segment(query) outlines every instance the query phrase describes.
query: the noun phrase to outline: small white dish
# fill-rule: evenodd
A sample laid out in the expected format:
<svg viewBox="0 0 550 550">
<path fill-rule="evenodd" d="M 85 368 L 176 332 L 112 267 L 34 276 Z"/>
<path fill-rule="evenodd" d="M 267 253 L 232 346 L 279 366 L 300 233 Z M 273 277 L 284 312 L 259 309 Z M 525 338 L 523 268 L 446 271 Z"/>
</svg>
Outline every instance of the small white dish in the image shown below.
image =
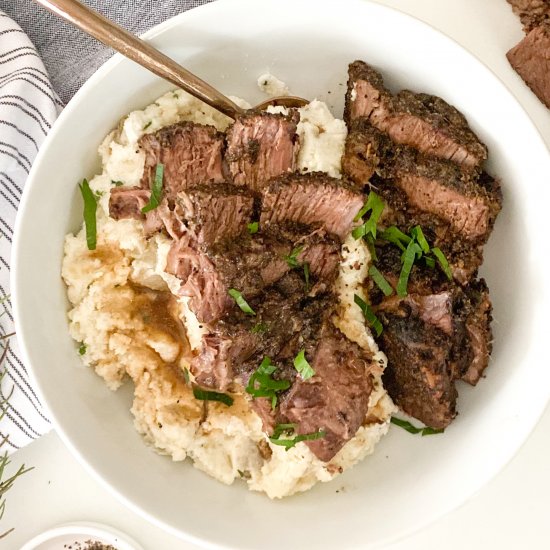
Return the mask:
<svg viewBox="0 0 550 550">
<path fill-rule="evenodd" d="M 512 458 L 535 425 L 550 397 L 550 371 L 547 358 L 548 276 L 548 219 L 550 156 L 538 132 L 514 97 L 489 69 L 452 40 L 423 23 L 394 10 L 366 0 L 219 0 L 178 16 L 145 34 L 152 43 L 221 90 L 256 103 L 262 99 L 255 78 L 268 71 L 280 78 L 299 96 L 324 100 L 337 116 L 341 115 L 348 63 L 359 57 L 380 68 L 390 86 L 437 94 L 458 107 L 490 150 L 489 171 L 502 179 L 505 204 L 487 248 L 482 274 L 487 279 L 494 305 L 494 352 L 487 376 L 475 389 L 460 384 L 459 416 L 443 435 L 420 438 L 393 427 L 373 455 L 331 483 L 319 485 L 309 492 L 278 502 L 247 491 L 241 482 L 227 488 L 186 464 L 174 462 L 149 450 L 134 429 L 129 410 L 132 398 L 130 384 L 114 395 L 90 369 L 83 369 L 67 330 L 67 298 L 60 274 L 63 236 L 83 223 L 76 182 L 98 170 L 97 145 L 124 114 L 151 103 L 171 86 L 118 55 L 104 65 L 83 87 L 59 117 L 33 167 L 22 198 L 13 250 L 12 288 L 18 335 L 26 363 L 63 441 L 91 472 L 136 512 L 174 534 L 202 547 L 273 550 L 281 548 L 374 548 L 411 533 L 464 503 Z"/>
<path fill-rule="evenodd" d="M 39 534 L 23 545 L 21 550 L 87 550 L 91 543 L 96 542 L 112 546 L 117 550 L 144 550 L 141 546 L 125 534 L 109 526 L 96 523 L 86 522 L 64 524 L 53 528 Z"/>
</svg>

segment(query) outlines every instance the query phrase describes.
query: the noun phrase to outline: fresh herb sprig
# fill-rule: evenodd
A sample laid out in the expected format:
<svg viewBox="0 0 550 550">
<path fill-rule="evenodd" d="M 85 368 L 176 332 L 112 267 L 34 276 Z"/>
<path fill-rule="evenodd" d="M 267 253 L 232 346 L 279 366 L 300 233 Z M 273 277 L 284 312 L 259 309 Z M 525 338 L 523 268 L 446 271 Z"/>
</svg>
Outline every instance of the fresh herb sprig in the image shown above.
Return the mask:
<svg viewBox="0 0 550 550">
<path fill-rule="evenodd" d="M 6 505 L 6 494 L 13 486 L 17 479 L 34 468 L 27 468 L 23 463 L 14 473 L 5 478 L 6 471 L 11 463 L 6 450 L 0 457 L 0 521 L 5 513 Z M 0 353 L 0 388 L 5 387 L 4 382 L 7 372 L 4 366 L 6 357 L 9 349 L 9 338 L 15 334 L 13 333 L 1 335 L 0 340 L 4 343 Z M 9 402 L 14 390 L 14 385 L 7 393 L 0 389 L 0 422 L 10 408 Z M 9 296 L 0 299 L 0 303 L 5 310 L 0 314 L 1 318 L 7 311 L 5 303 L 9 300 Z M 0 439 L 0 449 L 9 441 L 9 436 L 2 436 Z M 15 529 L 11 528 L 0 534 L 0 539 L 5 537 Z"/>
<path fill-rule="evenodd" d="M 400 419 L 396 417 L 392 416 L 390 420 L 392 424 L 396 425 L 402 428 L 408 432 L 412 434 L 419 434 L 419 433 L 423 436 L 433 435 L 443 433 L 445 429 L 440 429 L 428 427 L 416 427 L 411 423 L 405 420 Z"/>
<path fill-rule="evenodd" d="M 249 223 L 247 225 L 248 232 L 251 234 L 256 234 L 259 230 L 259 222 L 257 221 Z"/>
<path fill-rule="evenodd" d="M 271 399 L 271 403 L 272 409 L 275 409 L 279 393 L 286 390 L 290 387 L 291 382 L 287 380 L 275 380 L 272 376 L 277 369 L 269 357 L 264 357 L 260 365 L 251 376 L 245 391 L 254 397 L 265 397 Z"/>
<path fill-rule="evenodd" d="M 296 428 L 296 424 L 278 424 L 275 428 L 273 434 L 269 439 L 273 444 L 285 447 L 286 452 L 287 451 L 292 448 L 298 443 L 304 441 L 316 440 L 325 437 L 326 433 L 323 429 L 307 434 L 297 434 L 291 439 L 279 439 L 284 434 L 288 436 L 292 435 Z"/>
</svg>

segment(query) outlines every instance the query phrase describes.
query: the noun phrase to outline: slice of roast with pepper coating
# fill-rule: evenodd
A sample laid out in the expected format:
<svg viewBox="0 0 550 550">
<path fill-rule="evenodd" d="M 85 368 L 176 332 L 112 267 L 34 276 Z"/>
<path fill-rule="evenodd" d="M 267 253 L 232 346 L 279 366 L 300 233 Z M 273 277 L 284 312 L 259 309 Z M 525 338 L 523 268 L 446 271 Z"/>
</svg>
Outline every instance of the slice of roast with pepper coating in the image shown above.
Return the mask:
<svg viewBox="0 0 550 550">
<path fill-rule="evenodd" d="M 291 110 L 289 115 L 275 114 L 263 112 L 259 113 L 247 113 L 237 118 L 227 131 L 227 149 L 225 157 L 235 184 L 248 187 L 255 192 L 260 192 L 271 178 L 295 170 L 297 154 L 299 149 L 299 141 L 296 132 L 299 116 L 296 110 Z"/>
<path fill-rule="evenodd" d="M 295 434 L 308 434 L 323 431 L 325 436 L 305 443 L 320 460 L 327 462 L 354 436 L 364 420 L 368 409 L 369 398 L 373 388 L 373 381 L 369 371 L 372 365 L 370 356 L 356 344 L 350 341 L 337 329 L 330 322 L 326 322 L 322 327 L 314 348 L 311 346 L 305 347 L 313 350 L 306 357 L 315 372 L 314 376 L 306 380 L 299 376 L 281 405 L 280 414 L 290 422 L 296 424 Z"/>
<path fill-rule="evenodd" d="M 364 199 L 363 195 L 345 182 L 320 172 L 314 172 L 306 174 L 290 174 L 273 179 L 262 194 L 262 208 L 260 223 L 262 227 L 268 227 L 272 224 L 278 224 L 289 221 L 297 223 L 321 225 L 327 232 L 332 233 L 344 240 L 354 225 L 354 219 L 363 205 Z"/>
<path fill-rule="evenodd" d="M 384 327 L 383 333 L 376 338 L 380 348 L 388 356 L 388 366 L 384 374 L 384 383 L 392 399 L 408 414 L 435 428 L 444 428 L 456 414 L 456 398 L 455 381 L 461 378 L 474 386 L 487 366 L 491 348 L 491 307 L 485 280 L 472 281 L 464 288 L 446 279 L 441 272 L 416 263 L 411 270 L 406 296 L 402 297 L 395 295 L 385 296 L 372 279 L 368 281 L 367 289 L 373 310 Z M 377 248 L 378 263 L 377 267 L 391 286 L 395 289 L 401 266 L 400 258 L 401 252 L 397 247 L 387 245 Z"/>
<path fill-rule="evenodd" d="M 139 141 L 140 148 L 145 154 L 145 160 L 143 176 L 141 182 L 143 188 L 149 189 L 155 173 L 157 164 L 164 164 L 163 196 L 173 200 L 177 193 L 193 185 L 211 183 L 219 183 L 225 181 L 223 173 L 223 160 L 224 135 L 211 126 L 187 122 L 180 122 L 141 137 Z"/>
<path fill-rule="evenodd" d="M 356 61 L 350 64 L 348 86 L 346 97 L 345 120 L 349 127 L 356 118 L 366 117 L 372 125 L 384 132 L 396 143 L 411 146 L 426 154 L 453 161 L 468 169 L 480 168 L 487 157 L 487 149 L 469 127 L 465 118 L 458 110 L 440 98 L 431 95 L 403 90 L 394 97 L 384 85 L 382 76 L 373 68 L 363 61 Z"/>
<path fill-rule="evenodd" d="M 340 259 L 340 243 L 321 229 L 290 227 L 283 228 L 275 227 L 264 233 L 241 235 L 238 240 L 228 239 L 208 245 L 186 236 L 173 244 L 167 259 L 166 271 L 178 277 L 182 282 L 180 294 L 191 297 L 190 306 L 200 322 L 209 323 L 221 318 L 235 303 L 228 293 L 229 289 L 237 289 L 246 300 L 256 297 L 292 269 L 302 270 L 307 262 L 311 282 L 308 289 L 304 279 L 300 294 L 305 295 L 315 288 L 316 292 L 327 290 L 336 278 Z"/>
<path fill-rule="evenodd" d="M 507 53 L 508 60 L 514 69 L 542 102 L 550 109 L 550 23 L 547 23 L 534 28 L 527 35 L 524 39 Z M 550 5 L 548 9 L 550 13 Z"/>
<path fill-rule="evenodd" d="M 237 377 L 246 385 L 251 374 L 257 369 L 264 357 L 268 357 L 279 365 L 278 377 L 294 381 L 296 372 L 292 365 L 292 360 L 300 350 L 300 346 L 304 339 L 312 341 L 317 333 L 324 317 L 331 308 L 333 298 L 328 294 L 312 299 L 303 296 L 303 281 L 296 272 L 290 272 L 259 296 L 250 299 L 249 303 L 256 315 L 249 315 L 242 311 L 234 304 L 223 318 L 209 327 L 209 331 L 203 338 L 201 350 L 191 363 L 191 370 L 201 385 L 224 391 L 232 379 Z"/>
</svg>

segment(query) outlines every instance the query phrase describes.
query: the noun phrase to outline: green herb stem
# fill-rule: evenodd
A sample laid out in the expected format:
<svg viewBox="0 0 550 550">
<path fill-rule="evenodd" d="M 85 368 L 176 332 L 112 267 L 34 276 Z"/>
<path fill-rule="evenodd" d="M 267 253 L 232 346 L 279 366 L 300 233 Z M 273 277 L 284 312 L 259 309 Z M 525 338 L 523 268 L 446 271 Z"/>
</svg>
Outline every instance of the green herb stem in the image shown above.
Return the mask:
<svg viewBox="0 0 550 550">
<path fill-rule="evenodd" d="M 359 296 L 355 293 L 354 298 L 355 304 L 359 306 L 369 326 L 375 331 L 377 336 L 380 336 L 383 330 L 383 327 L 380 321 L 374 313 L 369 305 Z"/>
<path fill-rule="evenodd" d="M 79 185 L 84 204 L 83 215 L 85 226 L 87 246 L 89 250 L 95 250 L 96 248 L 97 231 L 96 222 L 97 200 L 95 195 L 91 189 L 87 180 L 88 179 L 83 179 L 82 183 Z"/>
<path fill-rule="evenodd" d="M 301 376 L 304 381 L 310 378 L 316 374 L 314 370 L 306 359 L 305 356 L 305 350 L 302 349 L 294 359 L 293 363 L 296 370 Z"/>
<path fill-rule="evenodd" d="M 252 315 L 256 315 L 255 311 L 253 310 L 247 302 L 239 291 L 235 289 L 229 289 L 228 293 L 235 301 L 241 310 L 246 313 Z"/>
<path fill-rule="evenodd" d="M 204 390 L 197 386 L 193 386 L 193 392 L 194 396 L 197 400 L 210 401 L 217 401 L 229 406 L 233 405 L 234 399 L 230 395 L 223 393 L 212 391 Z"/>
<path fill-rule="evenodd" d="M 372 264 L 369 269 L 369 274 L 373 280 L 380 289 L 384 294 L 385 296 L 389 296 L 393 294 L 393 289 L 389 283 L 385 278 L 381 272 Z"/>
<path fill-rule="evenodd" d="M 149 201 L 141 210 L 142 213 L 146 213 L 158 207 L 161 201 L 162 197 L 163 183 L 164 169 L 164 165 L 160 163 L 156 164 L 155 177 L 151 187 L 151 193 Z"/>
<path fill-rule="evenodd" d="M 400 427 L 408 432 L 412 434 L 419 434 L 419 433 L 423 436 L 433 435 L 443 433 L 445 429 L 440 429 L 428 427 L 417 427 L 408 421 L 392 416 L 390 420 L 392 424 L 394 424 Z"/>
</svg>

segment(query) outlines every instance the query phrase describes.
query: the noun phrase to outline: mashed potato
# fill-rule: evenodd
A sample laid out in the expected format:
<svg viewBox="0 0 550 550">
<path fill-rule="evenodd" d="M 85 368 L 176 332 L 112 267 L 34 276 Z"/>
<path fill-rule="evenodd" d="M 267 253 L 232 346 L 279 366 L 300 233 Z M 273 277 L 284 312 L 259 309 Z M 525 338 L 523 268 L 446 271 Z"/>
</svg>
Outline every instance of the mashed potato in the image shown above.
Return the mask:
<svg viewBox="0 0 550 550">
<path fill-rule="evenodd" d="M 108 215 L 109 194 L 114 182 L 127 186 L 138 185 L 143 172 L 144 156 L 137 146 L 138 139 L 146 132 L 153 132 L 164 126 L 185 120 L 214 125 L 223 131 L 230 122 L 228 118 L 181 91 L 167 93 L 144 110 L 131 113 L 105 139 L 99 149 L 103 170 L 89 182 L 98 196 L 97 227 L 97 249 L 87 250 L 84 228 L 66 237 L 62 275 L 67 285 L 71 308 L 69 315 L 71 336 L 79 343 L 83 361 L 100 375 L 114 391 L 129 377 L 133 382 L 136 391 L 132 409 L 136 428 L 153 448 L 175 460 L 191 459 L 196 467 L 227 485 L 241 477 L 252 490 L 262 491 L 274 499 L 309 489 L 319 481 L 328 481 L 372 452 L 377 442 L 387 431 L 394 405 L 382 386 L 381 377 L 385 362 L 353 301 L 354 293 L 362 294 L 361 285 L 368 268 L 369 254 L 363 243 L 350 237 L 343 245 L 343 260 L 337 285 L 340 303 L 333 321 L 346 336 L 373 353 L 380 364 L 364 425 L 329 463 L 321 462 L 303 442 L 288 451 L 271 443 L 262 429 L 261 419 L 250 407 L 249 396 L 236 389 L 233 406 L 196 400 L 182 373 L 189 367 L 182 353 L 182 338 L 156 319 L 152 305 L 161 295 L 158 291 L 170 290 L 175 295 L 180 282 L 164 270 L 171 239 L 161 234 L 145 240 L 141 223 L 134 220 L 113 220 Z M 298 131 L 301 141 L 299 164 L 302 170 L 323 170 L 336 177 L 340 176 L 340 161 L 346 134 L 345 124 L 331 115 L 324 103 L 314 101 L 302 109 Z M 170 306 L 185 326 L 190 347 L 197 350 L 204 330 L 188 307 L 186 298 L 174 298 Z"/>
</svg>

